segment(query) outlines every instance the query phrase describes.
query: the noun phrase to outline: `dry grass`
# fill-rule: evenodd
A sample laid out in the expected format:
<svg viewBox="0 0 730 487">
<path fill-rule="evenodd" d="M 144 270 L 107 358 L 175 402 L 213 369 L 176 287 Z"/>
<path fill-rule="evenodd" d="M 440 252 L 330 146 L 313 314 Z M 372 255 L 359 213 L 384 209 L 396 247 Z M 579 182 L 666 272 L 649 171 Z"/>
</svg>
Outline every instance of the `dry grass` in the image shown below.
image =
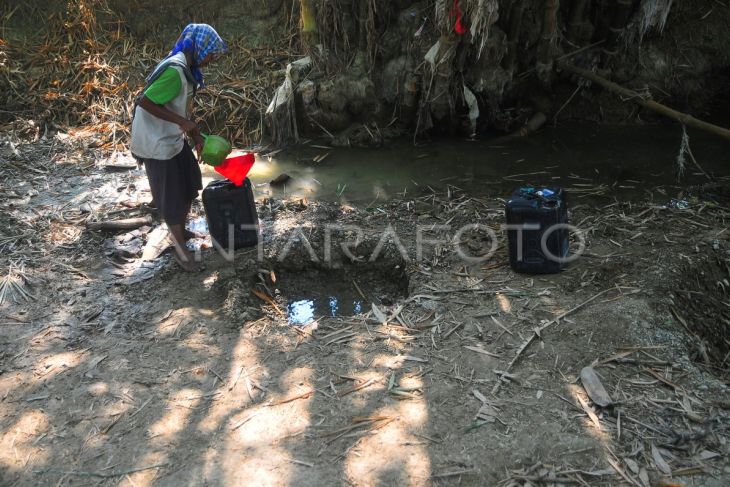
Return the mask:
<svg viewBox="0 0 730 487">
<path fill-rule="evenodd" d="M 4 104 L 8 111 L 0 114 L 7 120 L 20 114 L 63 127 L 85 126 L 85 130 L 103 134 L 107 140 L 101 149 L 122 151 L 127 140 L 134 98 L 144 84 L 144 78 L 165 53 L 166 43 L 158 41 L 141 42 L 128 36 L 123 20 L 110 11 L 105 0 L 69 0 L 66 13 L 48 15 L 46 33 L 40 42 L 12 42 L 0 39 L 0 86 L 5 94 Z M 276 72 L 286 65 L 289 53 L 285 48 L 248 49 L 240 39 L 229 40 L 230 54 L 210 71 L 211 86 L 201 91 L 196 103 L 194 115 L 207 129 L 222 134 L 242 146 L 260 141 L 264 130 L 262 115 L 279 80 Z M 282 39 L 282 46 L 286 46 L 288 40 Z"/>
</svg>

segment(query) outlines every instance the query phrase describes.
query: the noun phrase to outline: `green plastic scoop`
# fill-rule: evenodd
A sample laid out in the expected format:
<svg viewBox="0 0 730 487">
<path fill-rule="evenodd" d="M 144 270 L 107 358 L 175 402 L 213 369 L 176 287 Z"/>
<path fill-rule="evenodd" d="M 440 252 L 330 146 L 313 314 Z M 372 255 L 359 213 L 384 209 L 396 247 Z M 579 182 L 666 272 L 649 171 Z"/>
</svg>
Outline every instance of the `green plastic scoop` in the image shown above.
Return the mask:
<svg viewBox="0 0 730 487">
<path fill-rule="evenodd" d="M 206 163 L 212 166 L 218 166 L 225 160 L 232 150 L 231 144 L 223 137 L 212 135 L 201 134 L 204 140 L 204 145 L 200 155 L 201 159 Z"/>
</svg>

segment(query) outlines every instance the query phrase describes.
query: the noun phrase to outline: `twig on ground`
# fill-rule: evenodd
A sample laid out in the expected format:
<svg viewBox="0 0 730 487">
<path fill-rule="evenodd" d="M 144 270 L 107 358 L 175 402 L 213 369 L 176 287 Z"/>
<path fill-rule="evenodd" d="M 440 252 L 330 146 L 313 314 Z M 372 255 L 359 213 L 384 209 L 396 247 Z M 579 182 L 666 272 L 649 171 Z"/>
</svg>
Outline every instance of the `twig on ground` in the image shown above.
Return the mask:
<svg viewBox="0 0 730 487">
<path fill-rule="evenodd" d="M 512 368 L 535 338 L 540 336 L 543 331 L 549 327 L 557 323 L 562 319 L 575 312 L 607 293 L 613 290 L 621 290 L 627 288 L 613 287 L 598 293 L 589 299 L 583 302 L 577 306 L 561 314 L 537 328 L 535 328 L 529 338 L 523 342 L 516 354 L 504 370 L 503 373 L 509 373 Z M 493 395 L 499 391 L 502 381 L 501 375 L 497 380 L 497 381 L 492 390 Z"/>
</svg>

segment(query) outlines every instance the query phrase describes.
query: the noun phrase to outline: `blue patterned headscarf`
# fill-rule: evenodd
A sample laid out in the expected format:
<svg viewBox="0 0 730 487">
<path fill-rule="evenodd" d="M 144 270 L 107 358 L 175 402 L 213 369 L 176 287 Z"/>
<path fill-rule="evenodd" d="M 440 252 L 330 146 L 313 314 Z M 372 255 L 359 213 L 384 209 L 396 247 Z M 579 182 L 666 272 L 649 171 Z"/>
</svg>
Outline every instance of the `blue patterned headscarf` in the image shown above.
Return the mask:
<svg viewBox="0 0 730 487">
<path fill-rule="evenodd" d="M 210 54 L 222 54 L 228 51 L 227 45 L 214 29 L 214 28 L 207 24 L 189 24 L 185 28 L 178 39 L 173 49 L 168 57 L 183 52 L 190 54 L 192 61 L 192 65 L 190 69 L 200 88 L 204 86 L 203 75 L 198 65 Z"/>
</svg>

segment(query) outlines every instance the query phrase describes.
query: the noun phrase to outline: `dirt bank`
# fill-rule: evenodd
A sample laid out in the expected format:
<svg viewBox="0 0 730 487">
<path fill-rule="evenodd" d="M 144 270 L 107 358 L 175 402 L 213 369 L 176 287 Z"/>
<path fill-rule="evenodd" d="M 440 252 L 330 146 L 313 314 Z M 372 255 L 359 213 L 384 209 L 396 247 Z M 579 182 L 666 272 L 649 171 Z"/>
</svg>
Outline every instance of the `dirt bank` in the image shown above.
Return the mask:
<svg viewBox="0 0 730 487">
<path fill-rule="evenodd" d="M 0 53 L 0 95 L 7 109 L 0 118 L 6 120 L 32 115 L 42 126 L 87 124 L 108 137 L 111 145 L 123 145 L 129 122 L 129 107 L 151 67 L 171 46 L 183 25 L 189 21 L 208 22 L 218 27 L 231 46 L 231 55 L 211 70 L 210 89 L 201 93 L 196 115 L 209 128 L 246 145 L 270 138 L 283 145 L 304 137 L 322 137 L 342 146 L 378 146 L 387 139 L 406 134 L 418 139 L 439 133 L 473 136 L 493 132 L 532 131 L 548 120 L 589 120 L 604 123 L 655 123 L 658 116 L 559 69 L 557 61 L 569 62 L 690 114 L 722 123 L 726 120 L 729 55 L 725 49 L 730 8 L 721 2 L 645 0 L 543 2 L 536 0 L 472 0 L 424 2 L 370 0 L 363 2 L 340 0 L 208 2 L 203 10 L 195 2 L 83 0 L 55 1 L 4 7 Z M 302 25 L 301 5 L 312 7 L 307 26 Z M 280 107 L 268 105 L 278 91 Z M 40 23 L 50 26 L 41 32 L 34 28 Z"/>
<path fill-rule="evenodd" d="M 158 224 L 117 235 L 87 230 L 85 221 L 144 215 L 139 203 L 148 201 L 142 174 L 104 170 L 94 157 L 93 139 L 80 137 L 27 141 L 6 133 L 2 139 L 2 257 L 6 273 L 0 317 L 0 470 L 3 485 L 112 483 L 125 485 L 236 484 L 245 478 L 259 485 L 544 485 L 557 483 L 659 485 L 671 478 L 682 485 L 723 486 L 729 482 L 727 358 L 716 354 L 703 329 L 708 320 L 722 320 L 727 297 L 723 273 L 695 273 L 701 260 L 728 262 L 727 206 L 705 194 L 648 186 L 648 197 L 619 202 L 608 196 L 589 196 L 590 178 L 575 180 L 570 217 L 586 237 L 587 251 L 561 275 L 519 276 L 510 270 L 500 242 L 493 258 L 478 264 L 464 264 L 450 240 L 461 225 L 478 222 L 501 233 L 503 194 L 468 193 L 447 184 L 363 208 L 319 202 L 268 200 L 258 206 L 263 226 L 262 258 L 256 249 L 237 251 L 231 264 L 213 250 L 204 251 L 205 272 L 185 275 L 165 255 L 146 263 L 138 256 Z M 335 311 L 328 302 L 297 327 L 289 324 L 293 304 L 328 290 L 328 279 L 337 279 L 333 294 L 344 297 Z M 615 404 L 603 409 L 589 398 L 579 377 L 583 368 L 592 365 Z M 458 243 L 473 256 L 491 247 L 487 233 L 477 230 L 463 233 Z M 327 224 L 341 228 L 332 234 L 331 260 L 337 272 L 324 272 Z M 683 300 L 712 289 L 712 302 L 700 312 Z M 419 225 L 428 241 L 421 259 L 416 259 Z M 343 311 L 347 300 L 360 301 L 360 312 Z"/>
</svg>

